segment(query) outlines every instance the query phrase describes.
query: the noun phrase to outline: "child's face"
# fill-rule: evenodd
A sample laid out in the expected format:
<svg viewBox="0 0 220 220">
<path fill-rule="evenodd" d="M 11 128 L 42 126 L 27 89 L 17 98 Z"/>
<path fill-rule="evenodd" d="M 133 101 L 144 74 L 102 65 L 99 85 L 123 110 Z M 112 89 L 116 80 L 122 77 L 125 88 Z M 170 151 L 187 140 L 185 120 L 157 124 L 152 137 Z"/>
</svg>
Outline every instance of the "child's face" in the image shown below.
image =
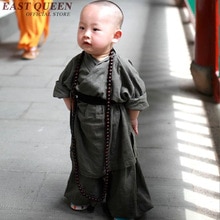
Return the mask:
<svg viewBox="0 0 220 220">
<path fill-rule="evenodd" d="M 81 13 L 79 24 L 78 35 L 78 43 L 80 47 L 88 53 L 92 55 L 97 59 L 108 55 L 112 47 L 113 43 L 117 42 L 121 35 L 121 29 L 117 28 L 115 24 L 113 15 L 111 11 L 108 7 L 102 7 L 95 5 L 91 4 L 86 6 Z"/>
</svg>

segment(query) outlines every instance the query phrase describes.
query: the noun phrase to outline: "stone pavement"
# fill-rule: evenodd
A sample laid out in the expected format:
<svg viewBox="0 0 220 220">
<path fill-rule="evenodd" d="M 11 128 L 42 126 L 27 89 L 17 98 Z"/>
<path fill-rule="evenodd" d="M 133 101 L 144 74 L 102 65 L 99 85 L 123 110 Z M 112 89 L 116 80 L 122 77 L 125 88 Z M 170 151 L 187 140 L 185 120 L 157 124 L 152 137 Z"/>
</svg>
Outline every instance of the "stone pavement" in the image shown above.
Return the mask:
<svg viewBox="0 0 220 220">
<path fill-rule="evenodd" d="M 156 220 L 219 220 L 220 194 L 219 166 L 218 159 L 220 146 L 219 133 L 219 105 L 214 104 L 211 98 L 202 96 L 195 91 L 189 68 L 192 59 L 188 49 L 183 27 L 178 8 L 174 6 L 174 0 L 116 0 L 125 13 L 125 20 L 123 28 L 124 36 L 115 47 L 121 55 L 130 59 L 141 74 L 146 83 L 149 98 L 150 108 L 141 114 L 139 122 L 140 133 L 138 137 L 139 157 L 155 208 L 141 219 Z M 70 59 L 80 51 L 76 42 L 76 34 L 79 12 L 83 5 L 90 1 L 82 0 L 72 0 L 72 7 L 67 17 L 63 14 L 51 16 L 51 31 L 48 39 L 41 49 L 39 57 L 33 61 L 19 60 L 20 52 L 15 49 L 19 34 L 18 31 L 0 44 L 0 213 L 0 220 L 45 220 L 50 219 L 57 220 L 64 219 L 85 220 L 89 219 L 100 220 L 108 219 L 98 205 L 94 213 L 80 212 L 73 212 L 68 206 L 63 195 L 71 168 L 69 153 L 70 136 L 69 129 L 69 115 L 62 101 L 52 97 L 54 84 L 62 70 Z"/>
</svg>

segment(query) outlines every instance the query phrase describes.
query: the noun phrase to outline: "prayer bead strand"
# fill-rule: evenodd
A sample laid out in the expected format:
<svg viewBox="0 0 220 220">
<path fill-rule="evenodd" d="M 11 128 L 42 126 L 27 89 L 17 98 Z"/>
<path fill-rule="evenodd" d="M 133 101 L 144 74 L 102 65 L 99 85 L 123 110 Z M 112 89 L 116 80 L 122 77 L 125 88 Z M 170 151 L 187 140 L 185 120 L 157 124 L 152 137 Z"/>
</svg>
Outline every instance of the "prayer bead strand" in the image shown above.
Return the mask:
<svg viewBox="0 0 220 220">
<path fill-rule="evenodd" d="M 102 193 L 100 197 L 87 193 L 85 189 L 81 184 L 80 182 L 79 167 L 77 155 L 76 143 L 76 139 L 75 139 L 73 130 L 74 122 L 77 112 L 77 103 L 76 86 L 78 82 L 78 79 L 80 67 L 83 60 L 84 54 L 85 52 L 83 51 L 80 57 L 74 74 L 73 83 L 73 88 L 71 92 L 72 103 L 71 114 L 71 121 L 72 143 L 71 154 L 74 161 L 74 166 L 75 166 L 74 170 L 75 180 L 79 190 L 81 194 L 91 201 L 98 202 L 100 202 L 104 200 L 106 196 L 108 189 L 109 182 L 110 166 L 110 139 L 111 131 L 110 133 L 111 125 L 111 105 L 112 83 L 113 60 L 114 51 L 113 49 L 110 51 L 109 58 L 108 72 L 107 79 L 106 97 L 105 118 L 105 151 L 103 157 L 104 155 L 104 166 L 105 174 L 103 178 L 104 183 L 103 185 L 103 189 Z"/>
</svg>

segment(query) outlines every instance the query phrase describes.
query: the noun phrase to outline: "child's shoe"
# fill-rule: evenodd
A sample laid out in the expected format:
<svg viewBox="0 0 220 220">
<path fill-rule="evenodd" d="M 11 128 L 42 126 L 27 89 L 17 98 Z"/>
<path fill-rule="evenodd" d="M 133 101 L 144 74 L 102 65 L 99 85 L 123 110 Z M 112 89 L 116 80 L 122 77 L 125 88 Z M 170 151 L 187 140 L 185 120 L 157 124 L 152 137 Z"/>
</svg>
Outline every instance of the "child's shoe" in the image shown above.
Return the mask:
<svg viewBox="0 0 220 220">
<path fill-rule="evenodd" d="M 82 211 L 87 209 L 88 207 L 88 205 L 75 205 L 72 203 L 71 202 L 70 206 L 73 210 L 78 211 Z"/>
</svg>

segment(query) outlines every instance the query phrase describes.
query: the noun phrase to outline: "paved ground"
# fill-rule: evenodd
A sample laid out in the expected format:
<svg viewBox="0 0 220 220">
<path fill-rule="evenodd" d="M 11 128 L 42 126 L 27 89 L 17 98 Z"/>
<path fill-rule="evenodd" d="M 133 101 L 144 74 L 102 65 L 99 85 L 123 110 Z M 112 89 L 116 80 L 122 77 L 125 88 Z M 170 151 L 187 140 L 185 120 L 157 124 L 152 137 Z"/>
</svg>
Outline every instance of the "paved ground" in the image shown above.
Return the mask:
<svg viewBox="0 0 220 220">
<path fill-rule="evenodd" d="M 191 58 L 187 45 L 178 9 L 174 7 L 173 0 L 116 0 L 125 11 L 124 35 L 116 48 L 121 55 L 130 58 L 141 74 L 146 83 L 151 107 L 140 115 L 140 134 L 138 138 L 139 150 L 139 157 L 155 208 L 141 219 L 155 220 L 215 220 L 220 219 L 219 213 L 220 197 L 218 156 L 220 150 L 219 129 L 219 118 L 220 106 L 213 103 L 212 99 L 198 94 L 195 90 L 189 70 Z M 91 214 L 74 212 L 70 210 L 63 196 L 71 166 L 69 156 L 69 148 L 70 138 L 68 120 L 69 115 L 62 101 L 52 97 L 53 88 L 56 80 L 69 59 L 80 51 L 76 43 L 76 32 L 79 12 L 82 6 L 89 1 L 83 0 L 72 1 L 72 8 L 69 16 L 51 16 L 51 31 L 47 42 L 41 49 L 41 55 L 34 61 L 24 61 L 19 59 L 20 52 L 16 51 L 16 45 L 19 31 L 0 44 L 0 210 L 0 220 L 45 220 L 50 219 L 57 220 L 64 219 L 85 220 L 90 219 L 101 220 L 108 219 L 99 207 Z"/>
</svg>

